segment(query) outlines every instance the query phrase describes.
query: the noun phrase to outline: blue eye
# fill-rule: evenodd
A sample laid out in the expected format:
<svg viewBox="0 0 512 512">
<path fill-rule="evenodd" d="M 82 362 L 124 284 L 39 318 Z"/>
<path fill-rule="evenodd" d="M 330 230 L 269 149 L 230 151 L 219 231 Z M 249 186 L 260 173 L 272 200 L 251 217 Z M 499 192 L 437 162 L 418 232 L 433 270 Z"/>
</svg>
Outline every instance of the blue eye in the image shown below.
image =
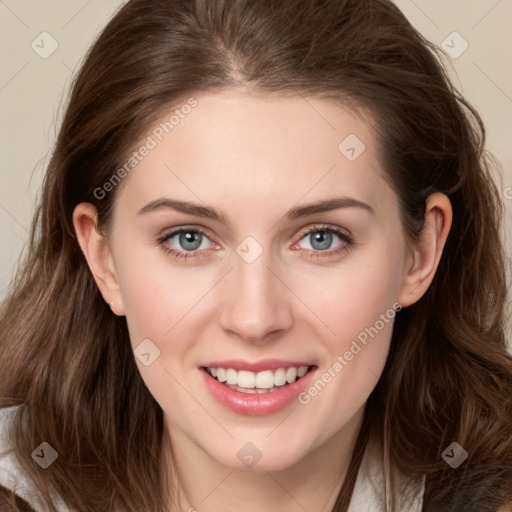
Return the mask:
<svg viewBox="0 0 512 512">
<path fill-rule="evenodd" d="M 203 238 L 203 234 L 195 231 L 182 231 L 171 238 L 178 238 L 178 243 L 180 244 L 181 248 L 187 251 L 193 251 L 199 249 L 201 245 Z"/>
<path fill-rule="evenodd" d="M 214 247 L 215 245 L 207 236 L 203 231 L 197 228 L 179 228 L 165 235 L 158 240 L 160 244 L 162 244 L 167 252 L 177 259 L 181 258 L 185 259 L 189 256 L 199 256 L 200 250 Z"/>
<path fill-rule="evenodd" d="M 335 256 L 349 249 L 353 245 L 353 240 L 351 235 L 335 228 L 324 226 L 316 226 L 302 234 L 300 241 L 293 247 L 305 249 L 309 252 L 309 256 L 314 258 L 323 257 L 330 257 Z M 301 246 L 304 242 L 306 246 Z"/>
<path fill-rule="evenodd" d="M 325 250 L 329 249 L 332 244 L 333 240 L 333 234 L 325 231 L 317 231 L 317 232 L 309 234 L 309 242 L 313 249 L 318 250 Z"/>
<path fill-rule="evenodd" d="M 304 256 L 311 258 L 332 258 L 348 250 L 353 244 L 353 239 L 351 235 L 345 232 L 335 228 L 327 226 L 316 226 L 303 233 L 299 241 L 293 245 L 292 250 L 305 249 Z M 219 249 L 220 247 L 207 236 L 200 228 L 180 227 L 169 233 L 162 236 L 158 241 L 163 247 L 166 252 L 176 259 L 186 259 L 190 257 L 207 257 L 209 252 L 204 249 Z"/>
</svg>

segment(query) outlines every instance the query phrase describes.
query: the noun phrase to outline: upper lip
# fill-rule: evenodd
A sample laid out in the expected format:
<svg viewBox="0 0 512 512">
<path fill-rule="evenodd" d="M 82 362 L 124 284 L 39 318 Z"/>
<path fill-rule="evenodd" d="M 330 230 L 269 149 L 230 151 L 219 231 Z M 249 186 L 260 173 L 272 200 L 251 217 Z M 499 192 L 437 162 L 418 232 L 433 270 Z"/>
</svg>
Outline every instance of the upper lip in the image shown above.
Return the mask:
<svg viewBox="0 0 512 512">
<path fill-rule="evenodd" d="M 237 359 L 239 360 L 226 360 L 209 362 L 203 365 L 203 367 L 218 368 L 231 368 L 240 371 L 242 370 L 251 371 L 255 373 L 266 370 L 275 370 L 281 368 L 312 366 L 313 365 L 309 362 L 286 360 L 268 359 L 257 361 L 247 361 Z"/>
</svg>

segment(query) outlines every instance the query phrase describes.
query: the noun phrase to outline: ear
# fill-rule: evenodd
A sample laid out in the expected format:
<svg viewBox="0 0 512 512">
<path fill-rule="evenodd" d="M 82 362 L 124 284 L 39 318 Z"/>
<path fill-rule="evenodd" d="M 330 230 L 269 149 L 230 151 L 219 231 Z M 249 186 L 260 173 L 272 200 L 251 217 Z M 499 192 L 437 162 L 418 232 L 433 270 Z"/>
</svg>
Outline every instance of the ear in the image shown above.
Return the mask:
<svg viewBox="0 0 512 512">
<path fill-rule="evenodd" d="M 406 273 L 399 296 L 398 301 L 404 308 L 416 302 L 422 297 L 430 285 L 435 275 L 452 222 L 452 211 L 451 204 L 447 196 L 439 192 L 430 195 L 426 200 L 425 219 L 425 225 L 423 231 L 410 248 Z"/>
<path fill-rule="evenodd" d="M 73 222 L 79 244 L 98 287 L 105 301 L 110 304 L 113 312 L 120 316 L 124 315 L 124 307 L 118 279 L 111 251 L 106 236 L 100 232 L 97 222 L 98 217 L 96 208 L 91 203 L 81 203 L 75 207 L 73 214 Z"/>
</svg>

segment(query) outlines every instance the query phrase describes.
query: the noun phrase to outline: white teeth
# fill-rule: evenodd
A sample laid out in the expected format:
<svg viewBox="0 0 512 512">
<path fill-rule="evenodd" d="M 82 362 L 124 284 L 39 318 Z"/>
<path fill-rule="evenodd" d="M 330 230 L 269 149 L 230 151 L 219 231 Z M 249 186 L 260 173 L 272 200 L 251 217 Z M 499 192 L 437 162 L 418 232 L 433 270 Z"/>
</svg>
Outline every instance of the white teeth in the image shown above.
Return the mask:
<svg viewBox="0 0 512 512">
<path fill-rule="evenodd" d="M 286 379 L 288 383 L 291 383 L 295 381 L 297 376 L 297 369 L 293 367 L 292 368 L 288 368 L 286 372 Z"/>
<path fill-rule="evenodd" d="M 274 375 L 272 371 L 271 370 L 268 370 L 260 372 L 256 375 L 256 383 L 255 387 L 260 388 L 269 389 L 273 387 L 274 387 Z"/>
<path fill-rule="evenodd" d="M 246 371 L 239 371 L 238 374 L 238 378 L 237 385 L 241 387 L 248 388 L 255 388 L 256 376 L 254 372 Z"/>
<path fill-rule="evenodd" d="M 306 366 L 301 366 L 303 367 L 299 367 L 297 371 L 297 374 L 299 378 L 304 376 L 307 372 L 308 371 L 308 367 Z"/>
<path fill-rule="evenodd" d="M 226 386 L 234 390 L 248 394 L 259 394 L 270 393 L 274 392 L 280 388 L 274 387 L 270 389 L 250 388 L 246 388 L 240 387 L 236 385 L 228 385 Z"/>
<path fill-rule="evenodd" d="M 226 381 L 226 370 L 222 368 L 217 368 L 217 375 L 216 377 L 219 382 L 221 382 L 221 383 Z"/>
<path fill-rule="evenodd" d="M 283 386 L 288 383 L 290 384 L 302 377 L 308 372 L 309 366 L 282 368 L 274 370 L 265 370 L 257 373 L 245 370 L 238 371 L 232 368 L 220 368 L 211 367 L 207 368 L 208 372 L 220 382 L 235 388 L 241 388 L 249 390 L 272 390 L 276 387 Z"/>
<path fill-rule="evenodd" d="M 282 386 L 286 384 L 286 371 L 284 368 L 280 368 L 274 372 L 274 382 L 275 386 Z"/>
<path fill-rule="evenodd" d="M 236 385 L 237 383 L 238 375 L 236 371 L 236 370 L 230 368 L 226 370 L 226 380 L 227 384 Z"/>
</svg>

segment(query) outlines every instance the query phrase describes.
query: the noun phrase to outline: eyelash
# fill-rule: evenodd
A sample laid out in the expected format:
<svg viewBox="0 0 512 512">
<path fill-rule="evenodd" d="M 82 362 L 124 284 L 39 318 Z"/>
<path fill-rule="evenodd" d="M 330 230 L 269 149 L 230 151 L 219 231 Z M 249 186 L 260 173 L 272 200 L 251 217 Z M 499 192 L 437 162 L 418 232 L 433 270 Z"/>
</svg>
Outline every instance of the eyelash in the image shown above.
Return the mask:
<svg viewBox="0 0 512 512">
<path fill-rule="evenodd" d="M 322 232 L 336 235 L 344 243 L 336 249 L 321 251 L 316 251 L 306 250 L 306 257 L 313 259 L 328 258 L 333 258 L 351 249 L 354 243 L 353 237 L 347 233 L 333 227 L 321 225 L 316 225 L 300 234 L 299 241 L 310 234 L 318 232 Z M 184 232 L 191 232 L 198 233 L 209 239 L 208 233 L 199 228 L 181 227 L 160 237 L 157 241 L 169 255 L 176 259 L 185 260 L 189 257 L 198 258 L 207 257 L 204 250 L 198 251 L 179 251 L 167 245 L 166 242 L 175 236 Z"/>
</svg>

